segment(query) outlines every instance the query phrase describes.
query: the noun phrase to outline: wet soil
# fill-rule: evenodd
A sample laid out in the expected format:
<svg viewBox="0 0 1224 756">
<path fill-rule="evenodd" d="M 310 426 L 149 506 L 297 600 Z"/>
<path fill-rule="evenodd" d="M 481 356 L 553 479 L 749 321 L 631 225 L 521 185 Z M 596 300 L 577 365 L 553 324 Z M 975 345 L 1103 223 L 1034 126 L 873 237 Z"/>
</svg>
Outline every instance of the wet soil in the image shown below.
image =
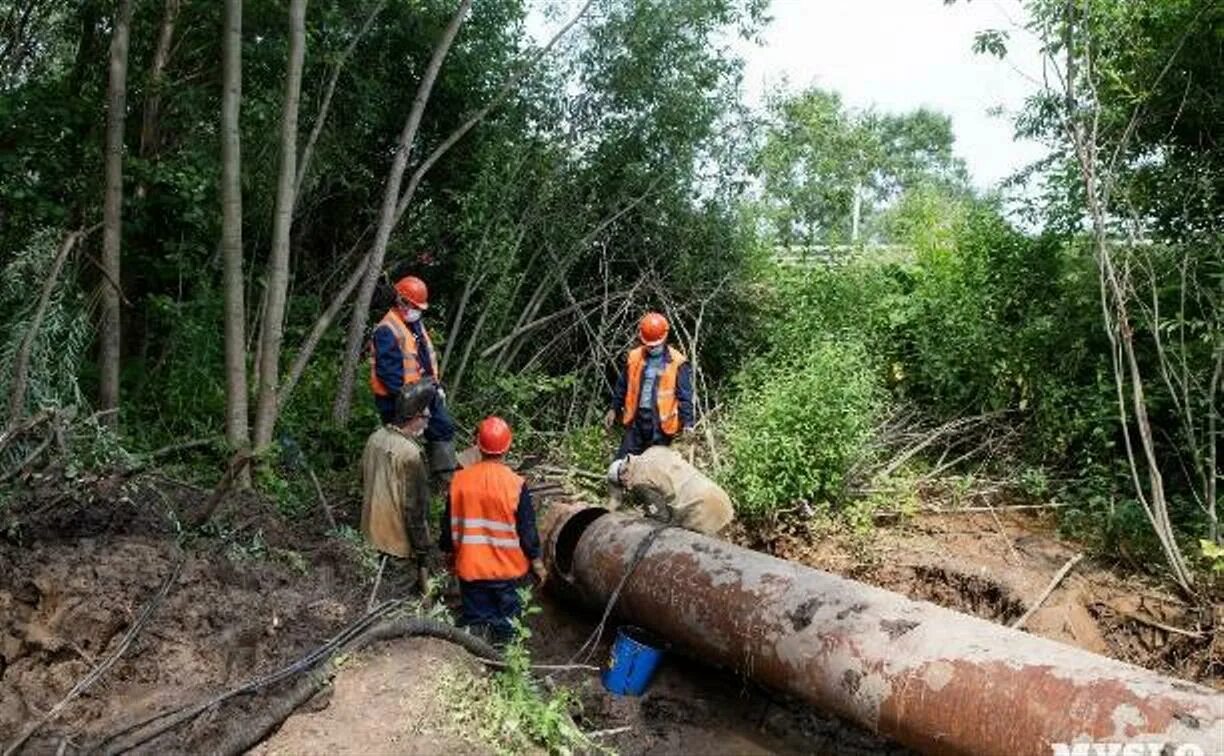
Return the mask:
<svg viewBox="0 0 1224 756">
<path fill-rule="evenodd" d="M 879 527 L 866 538 L 796 526 L 765 533 L 735 529 L 731 537 L 743 545 L 1002 624 L 1012 624 L 1040 596 L 1066 562 L 1083 549 L 1058 537 L 1052 517 L 1000 510 L 994 515 L 987 513 L 925 513 L 889 527 Z M 1024 623 L 1024 630 L 1050 639 L 1224 690 L 1224 604 L 1217 601 L 1191 606 L 1154 579 L 1132 575 L 1123 578 L 1109 565 L 1088 557 L 1078 563 Z"/>
<path fill-rule="evenodd" d="M 233 496 L 222 509 L 219 525 L 185 540 L 179 525 L 202 507 L 209 492 L 156 477 L 65 479 L 49 476 L 30 484 L 0 515 L 0 740 L 6 740 L 59 702 L 78 680 L 115 648 L 179 559 L 182 570 L 145 628 L 105 677 L 29 740 L 25 753 L 72 753 L 149 714 L 211 694 L 293 661 L 364 612 L 372 577 L 353 544 L 325 535 L 320 521 L 288 523 L 257 496 Z M 901 526 L 878 529 L 870 541 L 797 529 L 766 534 L 736 533 L 737 540 L 788 558 L 1003 623 L 1018 617 L 1077 548 L 1054 537 L 1048 523 L 1029 516 L 922 516 Z M 869 733 L 723 672 L 670 655 L 647 693 L 638 699 L 611 696 L 592 672 L 553 674 L 553 682 L 576 690 L 582 707 L 575 720 L 608 747 L 625 754 L 702 753 L 902 753 Z M 261 748 L 260 753 L 482 752 L 469 737 L 457 734 L 436 691 L 441 676 L 486 673 L 446 643 L 416 639 L 376 646 L 344 663 L 328 695 L 319 696 Z M 1086 559 L 1059 587 L 1026 624 L 1029 631 L 1223 689 L 1221 609 L 1192 609 L 1154 583 L 1119 576 Z M 145 753 L 196 753 L 284 690 L 238 698 L 142 748 Z M 534 657 L 539 663 L 567 663 L 592 630 L 592 620 L 544 598 L 542 613 L 532 618 Z M 383 597 L 405 593 L 412 576 L 391 569 L 383 582 Z M 337 502 L 337 519 L 355 525 L 357 502 Z M 615 626 L 611 626 L 589 662 L 605 662 Z"/>
</svg>

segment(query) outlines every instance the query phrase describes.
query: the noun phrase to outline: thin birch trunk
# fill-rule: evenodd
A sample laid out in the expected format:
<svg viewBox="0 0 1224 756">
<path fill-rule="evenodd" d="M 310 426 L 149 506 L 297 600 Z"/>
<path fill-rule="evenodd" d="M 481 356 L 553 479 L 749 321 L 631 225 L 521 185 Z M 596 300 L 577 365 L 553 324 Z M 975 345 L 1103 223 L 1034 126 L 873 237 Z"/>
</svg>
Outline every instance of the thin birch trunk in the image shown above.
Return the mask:
<svg viewBox="0 0 1224 756">
<path fill-rule="evenodd" d="M 298 117 L 305 46 L 305 16 L 307 0 L 291 0 L 289 7 L 290 39 L 282 117 L 280 169 L 275 205 L 271 253 L 269 257 L 265 309 L 258 369 L 260 388 L 257 400 L 254 428 L 254 446 L 257 451 L 267 446 L 272 439 L 278 408 L 279 365 L 282 345 L 289 274 L 290 243 L 297 174 L 297 151 Z"/>
<path fill-rule="evenodd" d="M 223 39 L 223 85 L 221 131 L 222 169 L 221 189 L 222 209 L 222 236 L 226 393 L 226 436 L 230 445 L 237 449 L 245 448 L 249 441 L 246 363 L 242 225 L 241 160 L 239 118 L 241 89 L 242 0 L 225 0 Z"/>
<path fill-rule="evenodd" d="M 117 428 L 118 414 L 119 398 L 121 331 L 120 293 L 117 287 L 121 281 L 121 237 L 123 186 L 123 158 L 129 37 L 132 9 L 131 0 L 120 0 L 116 11 L 110 51 L 105 160 L 104 230 L 102 264 L 104 279 L 100 286 L 101 320 L 99 355 L 99 410 L 105 413 L 103 423 Z"/>
<path fill-rule="evenodd" d="M 369 309 L 382 267 L 390 237 L 397 220 L 396 210 L 404 175 L 413 144 L 440 68 L 472 4 L 472 0 L 460 0 L 459 5 L 435 47 L 428 65 L 417 88 L 413 103 L 399 138 L 395 155 L 388 177 L 380 212 L 379 221 L 367 268 L 354 304 L 347 334 L 339 384 L 333 406 L 333 417 L 337 424 L 346 425 L 350 415 L 356 368 L 359 359 Z"/>
</svg>

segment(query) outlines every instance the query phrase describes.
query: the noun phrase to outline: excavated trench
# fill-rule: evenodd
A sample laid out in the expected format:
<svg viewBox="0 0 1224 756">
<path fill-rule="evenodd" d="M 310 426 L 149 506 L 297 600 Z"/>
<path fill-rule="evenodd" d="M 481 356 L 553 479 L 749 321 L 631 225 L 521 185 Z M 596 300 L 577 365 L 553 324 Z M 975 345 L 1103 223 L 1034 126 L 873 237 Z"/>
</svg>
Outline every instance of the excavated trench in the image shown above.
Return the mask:
<svg viewBox="0 0 1224 756">
<path fill-rule="evenodd" d="M 196 699 L 293 661 L 362 613 L 371 581 L 354 546 L 325 536 L 319 523 L 288 526 L 267 506 L 246 500 L 219 535 L 176 547 L 174 519 L 166 517 L 167 499 L 181 515 L 200 504 L 200 491 L 163 486 L 133 486 L 67 497 L 37 492 L 11 506 L 0 545 L 0 731 L 13 734 L 58 703 L 67 691 L 116 645 L 182 553 L 185 557 L 182 573 L 148 625 L 100 683 L 69 705 L 28 743 L 26 753 L 73 753 L 102 735 L 151 712 Z M 618 698 L 604 692 L 595 675 L 558 677 L 557 682 L 574 689 L 583 706 L 575 717 L 584 730 L 604 732 L 599 741 L 623 753 L 902 753 L 906 752 L 849 723 L 723 671 L 671 653 L 651 687 L 641 699 Z M 910 565 L 879 576 L 895 590 L 1003 623 L 1019 615 L 1024 605 L 1002 585 L 964 571 Z M 534 661 L 564 665 L 587 639 L 598 619 L 559 596 L 544 596 L 541 613 L 532 618 Z M 150 753 L 196 753 L 268 704 L 261 695 L 240 698 L 147 746 Z M 579 535 L 600 513 L 592 512 L 555 540 L 553 559 L 561 572 L 570 572 Z M 406 588 L 411 575 L 391 571 L 384 580 L 384 598 Z M 417 752 L 445 751 L 463 740 L 429 740 L 426 733 Z M 615 630 L 611 624 L 592 656 L 592 664 L 604 662 Z M 354 503 L 336 512 L 342 521 L 356 522 Z M 436 700 L 431 688 L 404 700 Z M 334 727 L 367 727 L 359 720 L 331 722 Z M 297 717 L 328 704 L 326 699 L 311 703 Z M 361 695 L 382 699 L 386 691 L 362 689 Z M 355 706 L 355 716 L 368 712 L 370 706 Z M 395 646 L 412 655 L 413 645 Z"/>
</svg>

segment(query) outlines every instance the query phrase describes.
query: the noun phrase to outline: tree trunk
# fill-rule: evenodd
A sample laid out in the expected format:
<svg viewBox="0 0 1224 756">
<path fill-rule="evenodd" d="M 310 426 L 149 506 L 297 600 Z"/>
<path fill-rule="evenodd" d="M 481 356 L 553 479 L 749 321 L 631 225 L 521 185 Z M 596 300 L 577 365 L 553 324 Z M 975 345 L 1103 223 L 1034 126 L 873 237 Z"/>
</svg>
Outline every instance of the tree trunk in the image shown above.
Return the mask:
<svg viewBox="0 0 1224 756">
<path fill-rule="evenodd" d="M 158 150 L 160 139 L 160 113 L 161 97 L 164 86 L 165 70 L 169 62 L 175 27 L 182 0 L 166 0 L 156 46 L 149 73 L 148 90 L 144 104 L 140 140 L 140 156 L 146 159 L 154 155 Z M 143 186 L 137 193 L 143 195 Z"/>
<path fill-rule="evenodd" d="M 279 369 L 289 276 L 290 239 L 292 224 L 297 166 L 298 115 L 305 48 L 305 20 L 306 0 L 291 0 L 289 8 L 290 41 L 282 116 L 280 170 L 275 204 L 271 254 L 268 265 L 266 304 L 262 330 L 259 371 L 259 388 L 254 429 L 254 446 L 257 451 L 267 446 L 272 439 L 278 408 Z"/>
<path fill-rule="evenodd" d="M 396 153 L 387 180 L 374 242 L 371 251 L 367 270 L 357 295 L 348 329 L 339 385 L 333 407 L 333 417 L 337 424 L 345 426 L 351 413 L 351 403 L 357 363 L 359 359 L 369 309 L 382 267 L 390 236 L 395 225 L 400 189 L 413 143 L 440 68 L 473 1 L 460 0 L 459 6 L 438 41 L 417 89 L 412 106 L 398 141 Z"/>
<path fill-rule="evenodd" d="M 119 407 L 119 387 L 121 332 L 120 292 L 117 288 L 121 280 L 120 252 L 123 190 L 123 173 L 122 168 L 126 98 L 126 87 L 129 34 L 132 12 L 131 0 L 120 0 L 116 10 L 110 51 L 105 158 L 104 234 L 102 264 L 104 279 L 100 286 L 101 322 L 99 357 L 100 376 L 98 410 L 105 412 Z M 103 414 L 103 422 L 112 427 L 118 427 L 118 412 Z"/>
<path fill-rule="evenodd" d="M 222 169 L 221 191 L 222 211 L 222 235 L 226 393 L 226 436 L 230 445 L 238 449 L 245 448 L 249 442 L 246 363 L 242 225 L 241 162 L 239 120 L 241 93 L 242 0 L 225 0 L 223 39 L 223 85 L 221 131 Z"/>
</svg>

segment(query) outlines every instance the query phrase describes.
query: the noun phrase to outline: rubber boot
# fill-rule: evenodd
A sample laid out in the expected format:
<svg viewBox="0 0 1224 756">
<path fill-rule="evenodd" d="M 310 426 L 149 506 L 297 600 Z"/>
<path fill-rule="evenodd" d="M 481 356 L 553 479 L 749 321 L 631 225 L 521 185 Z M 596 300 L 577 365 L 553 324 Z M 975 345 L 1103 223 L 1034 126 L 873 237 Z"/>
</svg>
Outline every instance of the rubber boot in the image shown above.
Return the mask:
<svg viewBox="0 0 1224 756">
<path fill-rule="evenodd" d="M 454 444 L 453 441 L 428 441 L 427 446 L 427 456 L 429 464 L 430 478 L 438 491 L 443 492 L 448 491 L 450 481 L 458 465 Z"/>
</svg>

